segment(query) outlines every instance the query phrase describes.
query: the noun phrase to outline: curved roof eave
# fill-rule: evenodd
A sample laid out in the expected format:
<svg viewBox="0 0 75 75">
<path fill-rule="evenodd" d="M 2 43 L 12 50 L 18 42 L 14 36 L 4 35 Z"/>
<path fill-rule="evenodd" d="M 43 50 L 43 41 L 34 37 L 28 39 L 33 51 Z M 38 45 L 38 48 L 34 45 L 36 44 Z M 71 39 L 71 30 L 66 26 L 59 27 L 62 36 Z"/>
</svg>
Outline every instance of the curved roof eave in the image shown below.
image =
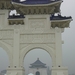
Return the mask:
<svg viewBox="0 0 75 75">
<path fill-rule="evenodd" d="M 11 3 L 11 0 L 0 0 L 1 1 L 10 1 Z"/>
<path fill-rule="evenodd" d="M 61 22 L 68 21 L 72 21 L 72 19 L 64 19 L 62 20 L 51 20 L 51 22 L 60 22 L 63 21 Z"/>
<path fill-rule="evenodd" d="M 25 4 L 14 2 L 11 3 L 14 4 L 24 6 L 48 6 L 60 3 L 62 3 L 62 0 L 60 1 L 54 2 L 46 4 Z"/>
<path fill-rule="evenodd" d="M 29 65 L 47 65 L 45 64 L 40 61 L 40 64 L 35 63 L 38 61 L 36 61 L 33 63 Z"/>
<path fill-rule="evenodd" d="M 40 65 L 45 66 L 47 64 L 42 63 L 39 59 L 39 58 L 33 63 L 29 65 L 35 65 L 33 66 L 37 65 Z"/>
</svg>

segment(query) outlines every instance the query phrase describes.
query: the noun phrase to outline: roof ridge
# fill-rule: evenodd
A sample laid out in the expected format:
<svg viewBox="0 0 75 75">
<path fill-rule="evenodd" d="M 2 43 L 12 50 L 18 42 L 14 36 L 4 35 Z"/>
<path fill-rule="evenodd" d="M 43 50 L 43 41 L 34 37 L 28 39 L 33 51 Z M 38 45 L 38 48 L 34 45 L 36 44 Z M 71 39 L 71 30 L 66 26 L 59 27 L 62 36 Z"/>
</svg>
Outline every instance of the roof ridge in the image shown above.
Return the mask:
<svg viewBox="0 0 75 75">
<path fill-rule="evenodd" d="M 45 64 L 39 60 L 39 58 L 37 58 L 37 60 L 33 63 L 29 65 L 47 65 Z"/>
</svg>

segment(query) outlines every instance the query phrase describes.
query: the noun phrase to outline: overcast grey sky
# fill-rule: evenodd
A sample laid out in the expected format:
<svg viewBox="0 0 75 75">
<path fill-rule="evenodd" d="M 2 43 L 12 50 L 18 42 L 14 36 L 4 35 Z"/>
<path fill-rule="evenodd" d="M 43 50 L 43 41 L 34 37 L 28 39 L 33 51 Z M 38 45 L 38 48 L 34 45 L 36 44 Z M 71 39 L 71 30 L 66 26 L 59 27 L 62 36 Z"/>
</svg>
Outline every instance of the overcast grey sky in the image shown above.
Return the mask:
<svg viewBox="0 0 75 75">
<path fill-rule="evenodd" d="M 64 1 L 61 5 L 61 14 L 64 16 L 72 16 L 73 20 L 70 24 L 70 28 L 66 28 L 64 32 L 63 34 L 62 32 L 62 39 L 64 40 L 64 44 L 62 45 L 63 59 L 63 65 L 68 67 L 69 71 L 70 74 L 74 74 L 73 73 L 75 74 L 75 25 L 74 26 L 75 22 L 75 7 L 74 9 L 75 5 L 75 0 L 62 0 Z M 39 57 L 41 61 L 45 63 L 49 66 L 51 67 L 52 62 L 51 64 L 51 58 L 48 53 L 43 50 L 40 49 L 36 50 L 38 49 L 34 50 L 33 50 L 29 52 L 26 56 L 24 60 L 25 63 L 24 66 L 29 67 L 26 65 L 30 65 L 28 64 L 32 63 Z M 7 66 L 9 62 L 8 61 L 8 57 L 5 51 L 1 48 L 0 49 L 0 71 L 4 69 L 6 69 Z M 31 59 L 32 60 L 29 59 L 30 57 Z"/>
</svg>

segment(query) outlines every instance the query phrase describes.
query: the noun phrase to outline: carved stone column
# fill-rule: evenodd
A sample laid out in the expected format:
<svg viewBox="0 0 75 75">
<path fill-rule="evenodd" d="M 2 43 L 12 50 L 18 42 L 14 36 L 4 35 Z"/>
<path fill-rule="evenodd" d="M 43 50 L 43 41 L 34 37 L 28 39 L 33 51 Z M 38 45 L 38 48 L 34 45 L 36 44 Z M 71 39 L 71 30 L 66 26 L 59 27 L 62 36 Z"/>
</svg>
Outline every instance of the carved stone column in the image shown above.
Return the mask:
<svg viewBox="0 0 75 75">
<path fill-rule="evenodd" d="M 62 65 L 62 44 L 61 33 L 61 29 L 59 28 L 55 28 L 55 45 L 56 57 L 56 67 L 61 67 Z"/>
<path fill-rule="evenodd" d="M 51 75 L 68 75 L 68 68 L 64 67 L 53 67 L 51 71 Z"/>
<path fill-rule="evenodd" d="M 13 60 L 12 58 L 13 62 L 13 67 L 12 68 L 8 68 L 7 71 L 7 75 L 10 75 L 8 74 L 13 75 L 26 75 L 24 74 L 25 72 L 24 68 L 20 66 L 20 42 L 19 44 L 20 39 L 19 41 L 20 35 L 20 30 L 16 28 L 14 30 L 14 35 L 13 48 L 12 54 L 13 56 Z"/>
</svg>

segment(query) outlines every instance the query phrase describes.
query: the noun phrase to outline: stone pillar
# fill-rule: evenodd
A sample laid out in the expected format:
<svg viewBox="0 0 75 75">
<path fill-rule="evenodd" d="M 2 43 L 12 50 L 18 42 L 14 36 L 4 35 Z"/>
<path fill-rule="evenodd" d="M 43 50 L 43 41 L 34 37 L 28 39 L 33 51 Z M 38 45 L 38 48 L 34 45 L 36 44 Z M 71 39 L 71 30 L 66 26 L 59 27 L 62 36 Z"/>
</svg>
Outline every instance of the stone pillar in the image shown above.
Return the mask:
<svg viewBox="0 0 75 75">
<path fill-rule="evenodd" d="M 25 75 L 25 71 L 24 68 L 8 68 L 7 71 L 7 75 Z"/>
<path fill-rule="evenodd" d="M 8 19 L 9 10 L 0 10 L 0 31 L 4 31 L 4 30 L 8 24 L 8 20 L 7 17 Z M 7 52 L 7 53 L 9 57 L 9 64 L 8 68 L 12 67 L 13 65 L 13 63 L 12 60 L 13 62 L 12 57 L 12 53 L 11 55 L 12 51 L 12 46 L 11 48 L 9 44 L 8 46 L 8 44 L 3 42 L 3 37 L 1 36 L 0 38 L 3 44 L 6 44 L 9 49 L 10 47 L 10 51 Z M 1 33 L 3 32 L 0 32 L 3 36 L 7 36 L 4 34 Z M 8 31 L 8 30 L 7 29 L 7 31 Z M 6 40 L 7 40 L 7 39 L 6 38 Z M 9 40 L 8 39 L 8 41 L 9 41 Z"/>
<path fill-rule="evenodd" d="M 13 62 L 13 67 L 12 68 L 8 68 L 7 71 L 7 75 L 26 75 L 24 74 L 25 72 L 24 68 L 20 66 L 20 47 L 19 49 L 20 45 L 20 42 L 19 44 L 20 38 L 19 40 L 20 36 L 20 32 L 19 29 L 14 29 L 14 35 L 13 48 L 12 55 L 13 53 L 13 60 L 12 58 Z"/>
<path fill-rule="evenodd" d="M 19 47 L 20 47 L 19 44 L 19 40 L 20 36 L 19 29 L 14 29 L 14 36 L 13 49 L 13 67 L 17 68 L 18 67 L 19 67 L 20 58 L 19 60 L 20 56 L 19 58 L 20 53 L 19 55 L 20 50 Z"/>
<path fill-rule="evenodd" d="M 53 67 L 51 70 L 51 75 L 68 75 L 68 68 L 64 67 Z"/>
<path fill-rule="evenodd" d="M 61 33 L 61 29 L 59 28 L 55 28 L 55 45 L 56 57 L 56 67 L 61 67 L 62 65 L 62 44 Z"/>
<path fill-rule="evenodd" d="M 62 44 L 61 33 L 61 29 L 59 28 L 55 28 L 55 46 L 56 58 L 56 66 L 52 67 L 51 74 L 52 75 L 68 75 L 68 69 L 67 68 L 62 66 Z"/>
<path fill-rule="evenodd" d="M 6 27 L 8 23 L 8 20 L 7 22 L 8 19 L 7 20 L 9 11 L 10 10 L 0 10 L 0 29 L 2 29 Z"/>
</svg>

